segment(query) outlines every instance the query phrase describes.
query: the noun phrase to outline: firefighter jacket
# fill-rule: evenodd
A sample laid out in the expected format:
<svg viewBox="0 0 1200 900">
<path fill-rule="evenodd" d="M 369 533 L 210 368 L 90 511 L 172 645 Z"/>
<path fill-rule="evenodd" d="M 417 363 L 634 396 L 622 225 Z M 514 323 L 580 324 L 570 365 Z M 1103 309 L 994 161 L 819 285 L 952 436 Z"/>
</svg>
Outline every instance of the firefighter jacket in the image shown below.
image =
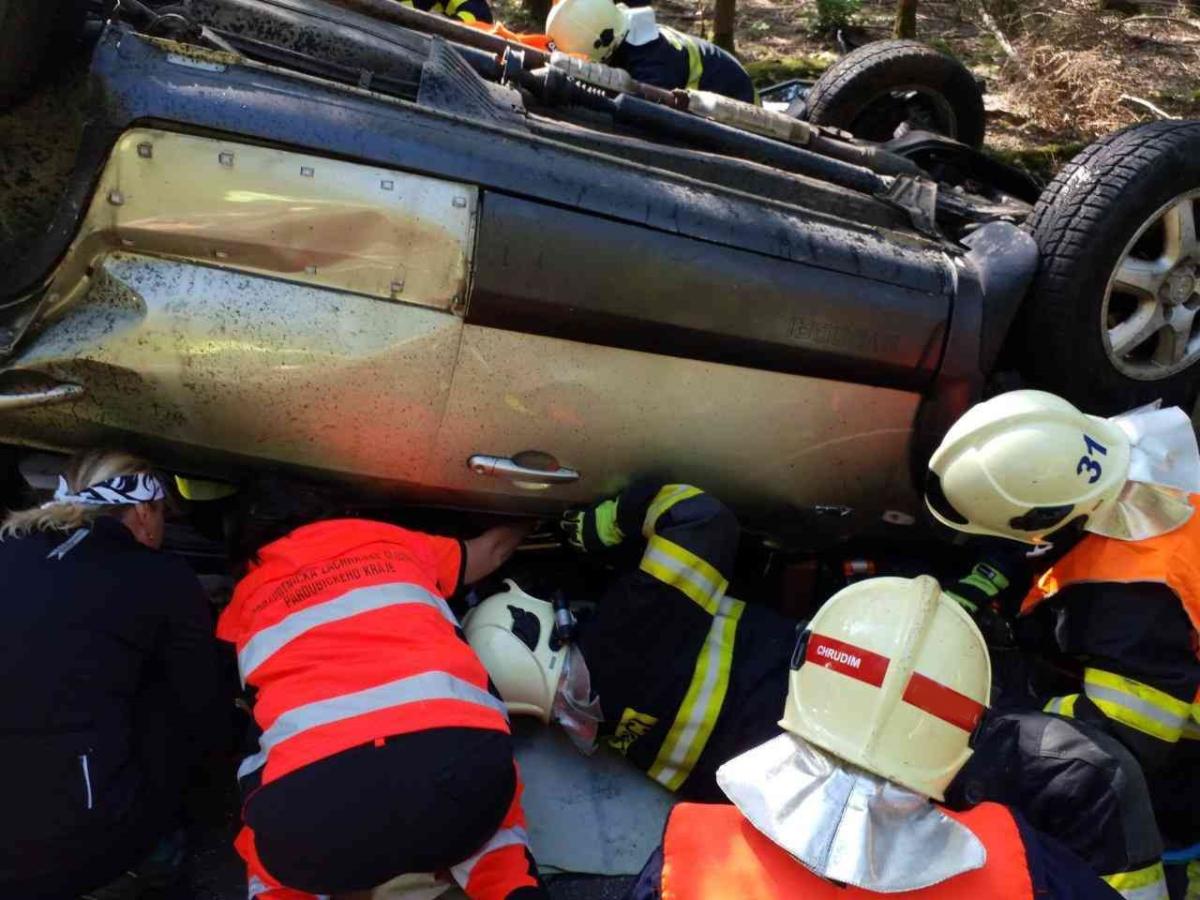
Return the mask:
<svg viewBox="0 0 1200 900">
<path fill-rule="evenodd" d="M 401 0 L 402 5 L 422 11 L 438 14 L 469 24 L 479 23 L 490 24 L 494 21 L 492 12 L 487 0 Z"/>
<path fill-rule="evenodd" d="M 244 760 L 238 774 L 244 793 L 343 750 L 391 736 L 447 726 L 509 731 L 504 704 L 490 691 L 486 671 L 467 645 L 446 600 L 460 585 L 465 561 L 461 543 L 376 522 L 350 519 L 324 521 L 305 526 L 264 547 L 218 622 L 218 637 L 235 644 L 242 683 L 255 690 L 254 717 L 261 731 L 259 752 Z M 529 884 L 523 827 L 516 825 L 501 834 L 502 842 L 460 873 L 469 896 L 490 899 L 508 896 L 505 887 Z M 250 865 L 251 885 L 279 886 L 254 864 L 253 836 L 245 829 L 237 844 Z M 279 899 L 298 895 L 261 892 L 260 896 Z"/>
<path fill-rule="evenodd" d="M 796 635 L 796 624 L 765 608 L 747 604 L 727 594 L 739 536 L 737 518 L 714 497 L 688 485 L 638 483 L 620 495 L 603 544 L 631 550 L 631 565 L 608 586 L 592 618 L 581 626 L 579 642 L 603 710 L 602 738 L 665 787 L 691 797 L 716 798 L 715 770 L 724 761 L 779 734 L 777 724 L 786 700 L 788 666 Z"/>
<path fill-rule="evenodd" d="M 968 809 L 985 800 L 1016 810 L 1039 832 L 1053 836 L 1129 900 L 1159 900 L 1166 897 L 1166 878 L 1161 859 L 1163 849 L 1143 772 L 1127 748 L 1101 728 L 1088 723 L 1038 712 L 1012 712 L 987 715 L 972 740 L 973 754 L 946 791 L 946 804 L 953 809 Z"/>
<path fill-rule="evenodd" d="M 755 91 L 749 75 L 736 58 L 724 50 L 705 40 L 681 33 L 659 24 L 659 37 L 644 44 L 635 45 L 625 41 L 613 53 L 607 64 L 625 70 L 637 81 L 668 90 L 683 89 L 711 91 L 748 103 L 755 103 Z"/>
<path fill-rule="evenodd" d="M 984 866 L 927 888 L 887 895 L 835 883 L 819 877 L 759 832 L 732 805 L 704 805 L 684 803 L 672 809 L 664 837 L 660 873 L 648 866 L 633 893 L 635 900 L 654 896 L 644 885 L 656 876 L 663 900 L 774 900 L 783 896 L 800 900 L 850 900 L 860 897 L 881 897 L 959 900 L 1085 900 L 1116 900 L 1116 895 L 1071 854 L 1047 841 L 1001 805 L 985 803 L 965 813 L 944 812 L 971 830 L 987 850 Z"/>
<path fill-rule="evenodd" d="M 1084 718 L 1101 717 L 1149 769 L 1168 765 L 1176 745 L 1196 738 L 1200 707 L 1195 701 L 1200 684 L 1196 629 L 1200 619 L 1200 516 L 1194 516 L 1182 527 L 1153 539 L 1130 543 L 1090 534 L 1040 577 L 1024 601 L 1023 613 L 1051 600 L 1059 611 L 1057 637 L 1062 651 L 1085 660 L 1082 693 L 1056 699 L 1048 710 Z M 1193 506 L 1200 506 L 1200 497 L 1192 496 Z"/>
</svg>

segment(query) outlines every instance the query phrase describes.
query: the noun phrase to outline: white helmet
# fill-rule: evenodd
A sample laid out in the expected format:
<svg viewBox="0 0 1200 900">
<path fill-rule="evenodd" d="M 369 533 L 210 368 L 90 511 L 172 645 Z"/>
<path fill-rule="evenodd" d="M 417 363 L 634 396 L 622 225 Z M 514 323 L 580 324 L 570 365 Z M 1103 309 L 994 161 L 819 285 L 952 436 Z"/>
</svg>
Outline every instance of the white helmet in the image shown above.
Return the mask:
<svg viewBox="0 0 1200 900">
<path fill-rule="evenodd" d="M 1084 414 L 1059 396 L 1035 390 L 1021 390 L 1003 394 L 974 406 L 954 424 L 930 460 L 925 502 L 938 520 L 956 530 L 977 534 L 990 535 L 1036 544 L 1059 528 L 1081 517 L 1101 518 L 1117 500 L 1127 482 L 1132 444 L 1123 429 L 1112 421 Z"/>
<path fill-rule="evenodd" d="M 858 582 L 840 591 L 821 608 L 811 622 L 793 664 L 782 727 L 838 757 L 882 777 L 936 800 L 971 755 L 969 742 L 989 700 L 991 677 L 990 659 L 981 632 L 960 606 L 942 593 L 937 581 L 928 575 L 915 578 L 881 577 Z"/>
<path fill-rule="evenodd" d="M 511 580 L 505 579 L 506 589 L 489 597 L 465 615 L 463 626 L 466 639 L 484 666 L 510 712 L 515 715 L 534 715 L 549 724 L 569 645 L 560 643 L 554 636 L 555 615 L 552 604 L 527 594 Z"/>
<path fill-rule="evenodd" d="M 546 20 L 545 31 L 559 51 L 586 55 L 592 62 L 604 62 L 624 40 L 630 28 L 627 8 L 610 0 L 560 0 L 551 9 Z"/>
</svg>

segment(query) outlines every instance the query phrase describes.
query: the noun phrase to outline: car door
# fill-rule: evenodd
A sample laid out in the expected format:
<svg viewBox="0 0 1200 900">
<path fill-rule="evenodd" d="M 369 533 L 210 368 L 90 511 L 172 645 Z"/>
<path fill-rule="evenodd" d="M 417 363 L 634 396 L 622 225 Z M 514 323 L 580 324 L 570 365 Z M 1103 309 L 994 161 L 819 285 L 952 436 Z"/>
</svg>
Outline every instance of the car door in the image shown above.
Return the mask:
<svg viewBox="0 0 1200 900">
<path fill-rule="evenodd" d="M 475 275 L 453 384 L 438 438 L 438 483 L 497 505 L 546 509 L 611 493 L 639 473 L 700 483 L 740 505 L 832 506 L 876 515 L 885 510 L 916 511 L 908 471 L 908 447 L 921 390 L 935 369 L 949 306 L 945 258 L 848 235 L 858 256 L 858 274 L 770 257 L 489 193 L 483 199 Z M 869 279 L 874 264 L 885 273 Z"/>
<path fill-rule="evenodd" d="M 0 432 L 5 439 L 64 448 L 100 440 L 135 446 L 157 456 L 212 464 L 264 461 L 415 486 L 423 485 L 460 338 L 461 315 L 476 227 L 477 191 L 461 184 L 295 152 L 153 129 L 135 129 L 121 137 L 110 156 L 78 238 L 54 276 L 39 321 L 2 377 Z M 46 405 L 58 396 L 71 402 Z"/>
</svg>

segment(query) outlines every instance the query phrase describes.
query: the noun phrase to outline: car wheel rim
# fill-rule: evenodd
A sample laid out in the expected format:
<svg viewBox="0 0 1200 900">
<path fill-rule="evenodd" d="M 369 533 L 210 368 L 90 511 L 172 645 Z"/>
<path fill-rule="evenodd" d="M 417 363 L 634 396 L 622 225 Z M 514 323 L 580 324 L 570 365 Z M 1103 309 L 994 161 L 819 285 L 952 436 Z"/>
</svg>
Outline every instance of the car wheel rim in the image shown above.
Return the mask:
<svg viewBox="0 0 1200 900">
<path fill-rule="evenodd" d="M 930 130 L 956 140 L 958 132 L 957 119 L 953 107 L 944 95 L 939 92 L 915 85 L 893 88 L 873 98 L 864 107 L 848 130 L 860 138 L 882 142 L 901 136 L 911 130 Z"/>
<path fill-rule="evenodd" d="M 1200 209 L 1200 190 L 1193 190 L 1174 197 L 1146 220 L 1127 244 L 1110 276 L 1102 309 L 1101 328 L 1106 353 L 1116 370 L 1131 378 L 1150 382 L 1170 377 L 1192 365 L 1200 356 L 1200 244 L 1197 235 L 1197 222 Z"/>
</svg>

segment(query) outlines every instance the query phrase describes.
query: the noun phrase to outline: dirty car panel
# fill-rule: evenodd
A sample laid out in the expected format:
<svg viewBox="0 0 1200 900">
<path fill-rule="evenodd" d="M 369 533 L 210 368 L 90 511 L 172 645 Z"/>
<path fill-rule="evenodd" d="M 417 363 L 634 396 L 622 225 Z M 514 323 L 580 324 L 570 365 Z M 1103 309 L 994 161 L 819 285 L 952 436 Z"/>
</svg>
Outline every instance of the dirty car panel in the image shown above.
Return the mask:
<svg viewBox="0 0 1200 900">
<path fill-rule="evenodd" d="M 446 312 L 189 263 L 116 252 L 102 259 L 83 294 L 67 305 L 28 342 L 3 379 L 34 373 L 83 387 L 85 393 L 72 403 L 8 412 L 0 420 L 4 440 L 63 448 L 101 441 L 150 446 L 156 441 L 224 452 L 250 461 L 271 462 L 418 484 L 424 480 L 458 346 L 462 320 Z"/>
<path fill-rule="evenodd" d="M 833 187 L 759 166 L 757 183 L 786 177 L 788 203 L 699 178 L 703 153 L 683 173 L 603 152 L 603 144 L 525 127 L 517 92 L 483 82 L 441 40 L 397 40 L 422 73 L 408 100 L 218 53 L 179 46 L 110 24 L 94 51 L 91 74 L 96 103 L 69 193 L 54 224 L 0 299 L 0 345 L 16 348 L 0 377 L 0 440 L 63 449 L 103 439 L 163 453 L 200 471 L 275 462 L 344 479 L 367 478 L 456 505 L 542 511 L 597 495 L 650 468 L 718 487 L 733 503 L 861 504 L 863 517 L 917 506 L 905 472 L 914 434 L 931 403 L 960 408 L 979 381 L 979 323 L 988 302 L 1014 307 L 1028 278 L 991 279 L 1005 290 L 984 292 L 983 269 L 961 246 L 917 235 L 891 205 L 843 190 L 835 215 L 818 203 Z M 544 490 L 473 474 L 466 459 L 478 453 L 509 457 L 533 450 L 582 476 Z M 292 17 L 327 8 L 315 0 L 271 0 Z M 398 29 L 371 22 L 375 43 Z"/>
<path fill-rule="evenodd" d="M 62 299 L 96 256 L 109 249 L 123 249 L 196 261 L 369 296 L 447 309 L 464 296 L 474 239 L 477 192 L 473 187 L 385 169 L 229 141 L 140 128 L 125 133 L 114 146 L 76 240 L 50 286 L 49 293 Z M 53 316 L 55 303 L 49 301 L 42 315 Z"/>
</svg>

